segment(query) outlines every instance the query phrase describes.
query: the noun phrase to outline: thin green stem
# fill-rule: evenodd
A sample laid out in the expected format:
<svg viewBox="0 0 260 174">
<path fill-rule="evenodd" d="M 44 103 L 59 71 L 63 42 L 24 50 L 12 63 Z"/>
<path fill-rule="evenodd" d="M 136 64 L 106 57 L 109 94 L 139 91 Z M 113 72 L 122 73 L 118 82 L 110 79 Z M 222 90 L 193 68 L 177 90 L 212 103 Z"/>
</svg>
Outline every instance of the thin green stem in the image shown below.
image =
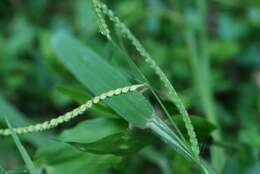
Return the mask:
<svg viewBox="0 0 260 174">
<path fill-rule="evenodd" d="M 114 96 L 119 95 L 126 93 L 135 91 L 138 89 L 145 87 L 145 85 L 143 84 L 139 84 L 137 85 L 133 85 L 115 89 L 116 90 L 111 90 L 107 92 L 101 94 L 89 100 L 83 104 L 69 112 L 66 113 L 58 117 L 45 122 L 32 125 L 24 127 L 20 127 L 12 129 L 15 133 L 20 134 L 24 134 L 43 131 L 54 128 L 60 125 L 61 124 L 65 123 L 76 117 L 77 117 L 82 114 L 88 109 L 89 109 L 95 104 L 97 104 L 105 100 Z M 5 136 L 10 136 L 12 132 L 10 128 L 5 128 L 7 129 L 0 129 L 0 135 Z"/>
<path fill-rule="evenodd" d="M 186 141 L 184 137 L 175 123 L 170 115 L 168 111 L 153 88 L 150 82 L 146 76 L 146 75 L 142 73 L 142 72 L 138 67 L 136 63 L 129 57 L 128 52 L 126 49 L 120 36 L 119 35 L 120 46 L 112 39 L 111 38 L 111 42 L 122 54 L 126 57 L 124 57 L 127 62 L 130 66 L 132 70 L 133 70 L 135 75 L 139 77 L 136 78 L 139 78 L 145 83 L 149 86 L 149 88 L 159 104 L 170 121 L 172 125 L 173 125 L 177 132 L 182 138 L 185 142 Z"/>
<path fill-rule="evenodd" d="M 170 115 L 168 111 L 164 105 L 155 91 L 152 86 L 150 82 L 145 75 L 141 71 L 138 67 L 136 63 L 130 58 L 125 47 L 124 46 L 122 42 L 121 41 L 122 46 L 121 47 L 117 45 L 117 43 L 112 39 L 111 38 L 111 43 L 124 55 L 127 62 L 131 67 L 134 72 L 135 75 L 138 75 L 139 78 L 149 86 L 149 88 L 160 106 L 166 115 L 167 117 L 170 121 L 174 128 L 177 132 L 177 133 L 186 144 L 188 144 L 186 140 L 178 127 L 173 120 L 171 115 Z"/>
<path fill-rule="evenodd" d="M 190 153 L 190 148 L 187 148 L 187 147 L 176 134 L 174 134 L 170 128 L 158 117 L 154 117 L 148 124 L 148 127 L 152 130 L 158 135 L 168 144 L 172 145 L 173 148 L 184 156 L 188 159 L 192 161 L 194 161 L 194 157 L 193 156 L 191 151 Z"/>
<path fill-rule="evenodd" d="M 159 117 L 155 117 L 148 123 L 148 127 L 156 134 L 162 138 L 162 140 L 163 140 L 177 151 L 180 153 L 189 160 L 193 162 L 194 162 L 194 164 L 198 166 L 204 174 L 211 174 L 215 173 L 212 168 L 208 165 L 202 160 L 200 158 L 194 157 L 192 150 L 184 144 L 178 136 L 170 129 L 166 123 L 162 121 Z"/>
</svg>

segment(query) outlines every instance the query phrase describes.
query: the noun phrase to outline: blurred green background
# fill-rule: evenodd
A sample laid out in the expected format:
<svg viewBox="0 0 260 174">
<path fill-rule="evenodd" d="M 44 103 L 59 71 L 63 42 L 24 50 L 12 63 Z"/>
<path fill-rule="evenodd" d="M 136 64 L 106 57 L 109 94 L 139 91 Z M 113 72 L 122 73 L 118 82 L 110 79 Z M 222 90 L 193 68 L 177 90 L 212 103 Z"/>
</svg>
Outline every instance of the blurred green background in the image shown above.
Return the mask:
<svg viewBox="0 0 260 174">
<path fill-rule="evenodd" d="M 64 94 L 64 89 L 77 89 L 84 92 L 84 88 L 80 85 L 58 60 L 51 46 L 51 40 L 53 33 L 62 30 L 72 33 L 84 43 L 106 57 L 112 64 L 119 65 L 122 72 L 128 73 L 128 69 L 118 55 L 111 44 L 99 33 L 90 0 L 1 0 L 0 5 L 0 118 L 7 116 L 13 125 L 17 126 L 48 119 L 68 111 L 78 104 L 76 100 Z M 214 107 L 218 122 L 217 129 L 222 130 L 222 142 L 215 142 L 215 146 L 225 149 L 227 155 L 223 173 L 237 173 L 256 174 L 260 172 L 260 79 L 260 0 L 208 0 L 207 5 L 207 18 L 208 37 L 207 50 L 209 54 L 210 68 L 210 81 L 206 81 L 207 85 L 211 86 L 214 100 Z M 200 36 L 195 33 L 203 25 L 198 19 L 198 13 L 195 1 L 191 0 L 108 0 L 107 4 L 127 25 L 147 49 L 167 75 L 181 96 L 188 110 L 192 114 L 204 116 L 203 106 L 200 102 L 191 60 L 191 53 L 186 42 L 188 30 L 193 30 L 195 38 Z M 155 144 L 153 148 L 149 148 L 129 158 L 126 165 L 122 164 L 115 169 L 107 171 L 93 169 L 92 173 L 142 173 L 185 173 L 195 173 L 189 163 L 170 149 L 164 146 Z M 19 170 L 23 165 L 15 146 L 10 138 L 0 138 L 0 165 L 9 170 Z M 62 127 L 51 133 L 23 136 L 25 146 L 32 155 L 38 145 L 49 140 L 48 135 L 62 131 Z M 130 55 L 148 77 L 153 80 L 155 86 L 160 86 L 160 82 L 154 74 L 145 63 L 136 57 L 136 53 L 130 51 Z M 202 150 L 201 154 L 206 157 L 210 156 L 208 148 L 213 142 L 202 141 L 200 145 Z M 83 160 L 71 162 L 68 166 L 85 169 Z M 91 162 L 92 168 L 101 168 L 98 164 Z M 99 114 L 94 112 L 89 112 L 88 117 Z M 5 119 L 1 119 L 1 128 L 5 125 Z M 63 128 L 70 127 L 76 123 L 70 123 Z M 59 165 L 60 169 L 65 169 L 66 165 Z M 49 167 L 47 163 L 43 163 L 45 167 Z M 92 157 L 94 162 L 96 157 Z"/>
</svg>

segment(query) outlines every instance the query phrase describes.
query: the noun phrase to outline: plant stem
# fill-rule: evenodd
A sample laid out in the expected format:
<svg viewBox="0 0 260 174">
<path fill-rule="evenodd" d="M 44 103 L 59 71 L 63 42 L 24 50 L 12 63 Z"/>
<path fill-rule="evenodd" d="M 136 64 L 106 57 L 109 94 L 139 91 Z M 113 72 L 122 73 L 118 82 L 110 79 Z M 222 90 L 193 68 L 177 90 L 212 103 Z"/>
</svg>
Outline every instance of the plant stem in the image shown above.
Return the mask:
<svg viewBox="0 0 260 174">
<path fill-rule="evenodd" d="M 186 146 L 176 134 L 169 128 L 167 124 L 162 121 L 159 117 L 155 117 L 149 122 L 148 127 L 158 135 L 168 144 L 172 145 L 173 148 L 184 156 L 188 159 L 192 161 L 193 161 L 194 158 L 191 153 L 189 148 L 186 147 Z"/>
<path fill-rule="evenodd" d="M 110 41 L 112 44 L 114 46 L 123 54 L 128 64 L 130 65 L 133 72 L 136 76 L 138 78 L 142 80 L 142 83 L 146 83 L 149 87 L 150 90 L 165 114 L 173 126 L 177 133 L 180 137 L 184 143 L 188 144 L 187 140 L 186 140 L 181 132 L 178 127 L 173 120 L 171 115 L 170 115 L 168 111 L 159 97 L 153 88 L 150 82 L 147 78 L 138 67 L 136 63 L 130 58 L 121 38 L 121 37 L 117 36 L 119 37 L 120 45 L 120 47 L 112 38 Z"/>
<path fill-rule="evenodd" d="M 166 123 L 162 121 L 159 117 L 155 117 L 149 122 L 148 126 L 151 130 L 161 138 L 164 142 L 168 144 L 178 152 L 182 154 L 187 159 L 193 162 L 200 168 L 203 173 L 207 174 L 211 174 L 215 173 L 212 168 L 208 165 L 202 160 L 197 158 L 197 156 L 195 156 L 190 148 L 186 146 L 186 144 L 182 142 L 180 138 L 170 129 Z"/>
</svg>

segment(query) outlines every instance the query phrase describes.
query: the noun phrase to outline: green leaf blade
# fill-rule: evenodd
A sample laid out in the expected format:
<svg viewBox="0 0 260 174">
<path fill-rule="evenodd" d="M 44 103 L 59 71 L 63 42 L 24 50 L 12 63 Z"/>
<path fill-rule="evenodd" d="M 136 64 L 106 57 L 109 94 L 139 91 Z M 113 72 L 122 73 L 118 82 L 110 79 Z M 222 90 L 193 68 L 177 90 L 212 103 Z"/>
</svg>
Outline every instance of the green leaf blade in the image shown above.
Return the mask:
<svg viewBox="0 0 260 174">
<path fill-rule="evenodd" d="M 89 152 L 97 154 L 104 154 L 125 155 L 130 155 L 137 152 L 146 145 L 150 144 L 153 138 L 149 133 L 145 131 L 141 131 L 135 132 L 129 129 L 128 130 L 128 125 L 124 122 L 115 119 L 99 118 L 85 121 L 81 123 L 75 127 L 69 130 L 64 131 L 60 136 L 59 140 L 72 145 L 80 150 L 85 152 Z"/>
<path fill-rule="evenodd" d="M 58 56 L 60 60 L 76 78 L 92 92 L 96 95 L 98 95 L 106 91 L 121 87 L 131 85 L 124 76 L 96 54 L 96 53 L 89 48 L 85 46 L 81 43 L 68 34 L 64 33 L 58 33 L 54 35 L 53 44 L 54 50 Z M 136 126 L 141 128 L 145 128 L 147 123 L 153 115 L 153 111 L 152 107 L 146 99 L 140 94 L 135 92 L 109 98 L 105 103 L 111 107 L 115 112 L 122 116 L 122 117 Z"/>
<path fill-rule="evenodd" d="M 47 146 L 41 148 L 37 152 L 35 158 L 37 163 L 40 167 L 45 169 L 48 174 L 72 174 L 70 173 L 85 174 L 87 170 L 87 174 L 93 174 L 102 173 L 106 170 L 112 168 L 117 168 L 121 163 L 124 158 L 120 156 L 110 155 L 99 155 L 88 153 L 83 153 L 70 145 L 63 143 L 57 142 L 53 142 Z"/>
</svg>

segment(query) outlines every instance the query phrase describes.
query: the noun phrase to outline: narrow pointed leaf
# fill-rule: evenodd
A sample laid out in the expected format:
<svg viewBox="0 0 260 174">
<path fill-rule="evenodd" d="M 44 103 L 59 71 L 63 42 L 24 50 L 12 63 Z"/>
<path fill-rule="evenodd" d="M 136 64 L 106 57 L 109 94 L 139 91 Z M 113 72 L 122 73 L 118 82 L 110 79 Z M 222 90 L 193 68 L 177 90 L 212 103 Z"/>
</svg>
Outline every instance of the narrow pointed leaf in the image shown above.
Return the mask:
<svg viewBox="0 0 260 174">
<path fill-rule="evenodd" d="M 8 126 L 11 131 L 11 134 L 14 141 L 23 159 L 25 163 L 27 168 L 28 168 L 30 174 L 38 174 L 38 172 L 31 159 L 27 152 L 23 146 L 15 132 L 8 121 L 7 119 L 6 121 Z"/>
<path fill-rule="evenodd" d="M 22 126 L 23 126 L 31 124 L 31 121 L 27 118 L 21 113 L 16 109 L 0 94 L 0 112 L 1 110 L 0 118 L 0 122 L 2 122 L 4 123 L 6 117 L 11 123 L 14 123 L 13 127 Z M 38 147 L 45 143 L 50 139 L 51 135 L 46 133 L 44 134 L 30 134 L 26 135 L 23 137 L 21 137 L 29 142 Z M 1 126 L 0 128 L 2 128 Z"/>
</svg>

